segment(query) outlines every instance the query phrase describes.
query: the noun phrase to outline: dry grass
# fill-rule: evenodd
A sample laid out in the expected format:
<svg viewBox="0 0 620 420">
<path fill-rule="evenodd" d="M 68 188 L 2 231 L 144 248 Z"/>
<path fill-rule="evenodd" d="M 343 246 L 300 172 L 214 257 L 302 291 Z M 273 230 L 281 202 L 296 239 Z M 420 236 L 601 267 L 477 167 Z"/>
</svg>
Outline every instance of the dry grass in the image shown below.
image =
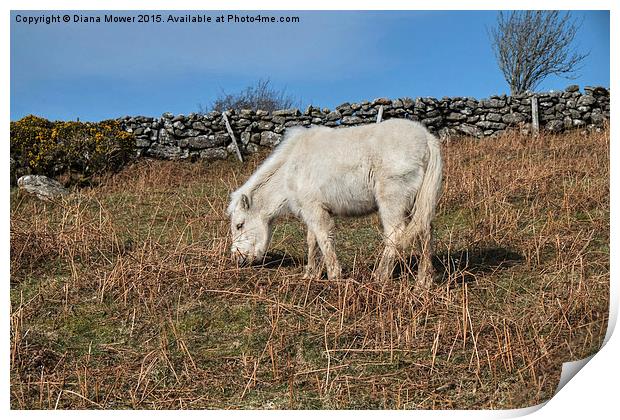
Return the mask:
<svg viewBox="0 0 620 420">
<path fill-rule="evenodd" d="M 63 202 L 45 204 L 14 191 L 11 197 L 11 405 L 13 409 L 180 408 L 417 408 L 429 409 L 514 408 L 537 404 L 551 397 L 559 379 L 561 362 L 589 356 L 599 348 L 607 326 L 609 281 L 609 132 L 530 137 L 513 135 L 487 140 L 461 139 L 444 147 L 445 186 L 436 223 L 436 266 L 443 275 L 428 297 L 413 292 L 414 261 L 402 265 L 402 276 L 384 285 L 370 278 L 382 241 L 376 217 L 338 221 L 338 247 L 347 277 L 341 281 L 303 280 L 304 230 L 299 221 L 285 220 L 277 225 L 270 261 L 262 267 L 237 269 L 228 259 L 228 224 L 224 212 L 228 194 L 247 177 L 260 160 L 256 157 L 246 167 L 231 161 L 210 165 L 144 161 L 71 196 Z"/>
</svg>

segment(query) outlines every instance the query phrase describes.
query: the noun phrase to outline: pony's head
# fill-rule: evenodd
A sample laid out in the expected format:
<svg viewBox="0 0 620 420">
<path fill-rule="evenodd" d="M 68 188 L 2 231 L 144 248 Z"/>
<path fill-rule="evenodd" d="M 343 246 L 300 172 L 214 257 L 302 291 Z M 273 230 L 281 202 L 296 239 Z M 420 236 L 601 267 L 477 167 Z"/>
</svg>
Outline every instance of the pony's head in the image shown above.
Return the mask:
<svg viewBox="0 0 620 420">
<path fill-rule="evenodd" d="M 231 200 L 228 208 L 228 212 L 231 222 L 232 245 L 231 248 L 232 257 L 241 265 L 249 264 L 264 257 L 271 238 L 272 231 L 269 219 L 256 208 L 252 204 L 251 198 L 247 195 L 239 192 L 236 192 L 231 195 Z"/>
</svg>

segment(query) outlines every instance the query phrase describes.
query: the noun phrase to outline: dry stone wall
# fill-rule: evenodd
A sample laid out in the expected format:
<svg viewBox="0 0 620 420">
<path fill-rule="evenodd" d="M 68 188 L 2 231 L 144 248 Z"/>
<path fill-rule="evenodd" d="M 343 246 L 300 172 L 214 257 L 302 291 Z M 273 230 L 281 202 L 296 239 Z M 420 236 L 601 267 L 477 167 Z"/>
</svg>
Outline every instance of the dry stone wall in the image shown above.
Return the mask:
<svg viewBox="0 0 620 420">
<path fill-rule="evenodd" d="M 280 142 L 287 127 L 301 125 L 305 126 L 318 125 L 333 127 L 343 127 L 376 122 L 379 109 L 383 107 L 382 119 L 397 118 L 406 118 L 419 121 L 436 134 L 443 138 L 456 137 L 462 135 L 478 137 L 495 136 L 511 128 L 529 130 L 532 122 L 532 98 L 537 97 L 540 129 L 544 131 L 557 132 L 577 128 L 588 128 L 601 127 L 610 117 L 610 91 L 602 87 L 585 87 L 583 93 L 575 84 L 562 91 L 511 96 L 502 95 L 480 100 L 468 97 L 422 98 L 379 99 L 357 103 L 344 103 L 332 110 L 310 106 L 303 112 L 297 109 L 287 109 L 270 112 L 246 110 L 228 112 L 230 123 L 243 154 L 253 154 L 263 147 L 274 147 Z M 220 113 L 178 115 L 164 113 L 160 118 L 142 117 L 124 117 L 120 119 L 123 128 L 135 135 L 137 155 L 166 159 L 224 159 L 235 150 Z"/>
</svg>

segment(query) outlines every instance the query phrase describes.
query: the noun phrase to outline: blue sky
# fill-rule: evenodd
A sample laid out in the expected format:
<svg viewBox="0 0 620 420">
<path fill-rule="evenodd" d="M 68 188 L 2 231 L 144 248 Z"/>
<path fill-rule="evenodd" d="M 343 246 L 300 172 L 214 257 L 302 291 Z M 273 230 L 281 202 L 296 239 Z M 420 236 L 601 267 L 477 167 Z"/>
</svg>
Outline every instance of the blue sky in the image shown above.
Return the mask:
<svg viewBox="0 0 620 420">
<path fill-rule="evenodd" d="M 496 20 L 496 11 L 298 12 L 259 12 L 271 16 L 300 16 L 301 23 L 251 24 L 236 23 L 176 24 L 171 23 L 149 24 L 64 23 L 31 25 L 16 22 L 17 15 L 28 16 L 75 14 L 103 16 L 107 13 L 135 16 L 138 12 L 26 12 L 12 11 L 10 32 L 11 119 L 15 120 L 31 113 L 55 120 L 99 120 L 127 115 L 159 116 L 164 112 L 188 114 L 213 101 L 223 91 L 234 93 L 261 78 L 269 78 L 273 86 L 297 98 L 302 108 L 309 104 L 332 108 L 341 103 L 382 97 L 467 96 L 482 98 L 509 91 L 495 61 L 487 32 Z M 573 16 L 583 20 L 576 42 L 579 49 L 591 52 L 576 80 L 549 76 L 537 90 L 562 89 L 570 84 L 610 86 L 609 15 L 608 11 L 573 11 Z M 244 16 L 247 12 L 190 12 L 212 16 L 231 13 Z M 161 11 L 164 21 L 168 14 L 183 15 L 188 12 Z"/>
</svg>

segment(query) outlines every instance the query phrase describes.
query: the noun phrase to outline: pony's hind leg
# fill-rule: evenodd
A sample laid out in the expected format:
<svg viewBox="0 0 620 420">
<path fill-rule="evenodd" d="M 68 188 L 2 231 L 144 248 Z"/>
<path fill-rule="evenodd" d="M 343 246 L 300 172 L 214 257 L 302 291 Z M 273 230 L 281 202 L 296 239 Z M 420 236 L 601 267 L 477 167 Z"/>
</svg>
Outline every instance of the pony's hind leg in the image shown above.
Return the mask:
<svg viewBox="0 0 620 420">
<path fill-rule="evenodd" d="M 377 185 L 377 200 L 381 222 L 383 227 L 385 247 L 380 261 L 375 271 L 375 276 L 384 280 L 391 278 L 394 269 L 395 261 L 399 251 L 403 249 L 404 235 L 407 223 L 407 217 L 411 204 L 408 199 L 403 193 L 403 186 L 398 183 L 383 183 Z"/>
<path fill-rule="evenodd" d="M 323 256 L 328 275 L 328 279 L 333 279 L 340 278 L 342 272 L 341 267 L 336 255 L 333 237 L 334 222 L 327 210 L 319 206 L 309 209 L 302 210 L 303 217 L 309 229 L 314 235 Z"/>
<path fill-rule="evenodd" d="M 384 227 L 385 243 L 385 247 L 378 265 L 375 271 L 375 276 L 382 280 L 386 280 L 391 278 L 394 269 L 395 261 L 400 246 L 399 246 L 404 227 L 405 227 L 404 223 L 400 223 L 395 226 Z"/>
<path fill-rule="evenodd" d="M 308 261 L 305 270 L 303 278 L 307 279 L 320 277 L 322 269 L 319 247 L 318 246 L 317 239 L 312 229 L 308 228 L 307 234 L 308 254 Z"/>
<path fill-rule="evenodd" d="M 418 264 L 418 275 L 416 283 L 416 289 L 425 291 L 430 289 L 432 285 L 434 274 L 435 274 L 432 262 L 432 239 L 431 228 L 429 227 L 424 229 L 418 236 L 417 240 L 420 256 Z"/>
</svg>

